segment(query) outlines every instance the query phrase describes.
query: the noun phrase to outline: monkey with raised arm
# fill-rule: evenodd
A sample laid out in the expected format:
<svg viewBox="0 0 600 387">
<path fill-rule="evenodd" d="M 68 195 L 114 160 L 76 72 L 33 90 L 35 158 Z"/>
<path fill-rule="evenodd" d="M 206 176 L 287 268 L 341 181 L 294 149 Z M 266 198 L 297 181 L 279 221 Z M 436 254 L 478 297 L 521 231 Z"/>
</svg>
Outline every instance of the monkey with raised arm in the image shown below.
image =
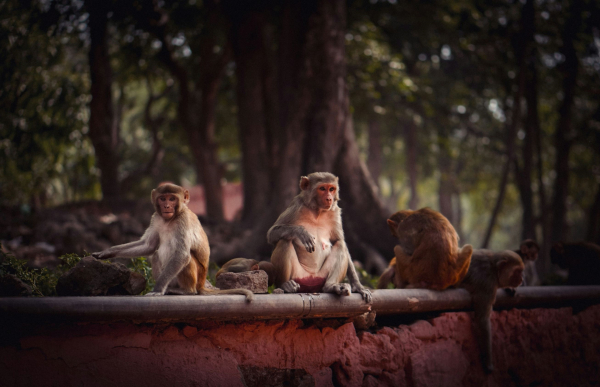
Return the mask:
<svg viewBox="0 0 600 387">
<path fill-rule="evenodd" d="M 183 294 L 244 294 L 249 302 L 253 299 L 253 292 L 243 289 L 215 290 L 205 288 L 205 284 L 210 251 L 208 240 L 198 218 L 187 206 L 189 199 L 189 191 L 179 186 L 172 184 L 164 184 L 151 191 L 151 199 L 156 211 L 153 215 L 149 226 L 140 240 L 122 245 L 114 246 L 101 252 L 96 252 L 92 254 L 95 258 L 104 259 L 115 257 L 126 257 L 151 256 L 152 271 L 155 284 L 153 291 L 146 295 L 162 295 L 166 293 Z"/>
<path fill-rule="evenodd" d="M 217 278 L 223 273 L 231 272 L 232 273 L 239 273 L 257 270 L 262 270 L 266 272 L 268 276 L 268 285 L 271 286 L 274 282 L 274 268 L 271 262 L 265 261 L 258 261 L 253 259 L 243 258 L 234 258 L 224 264 L 216 273 L 215 278 Z"/>
<path fill-rule="evenodd" d="M 339 197 L 338 178 L 331 173 L 317 172 L 300 178 L 300 193 L 294 198 L 289 206 L 280 216 L 268 232 L 267 239 L 269 243 L 275 245 L 271 258 L 275 273 L 275 285 L 288 293 L 307 292 L 323 292 L 349 296 L 351 292 L 360 293 L 363 299 L 370 304 L 372 297 L 370 291 L 361 285 L 345 242 L 341 218 L 341 210 L 337 204 Z M 340 283 L 348 275 L 349 283 Z"/>
<path fill-rule="evenodd" d="M 386 288 L 390 281 L 397 288 L 425 288 L 437 290 L 442 290 L 457 283 L 463 279 L 469 267 L 472 251 L 472 246 L 468 244 L 459 249 L 458 236 L 452 224 L 440 213 L 429 208 L 423 208 L 415 211 L 409 210 L 399 211 L 392 215 L 387 221 L 391 234 L 400 240 L 394 249 L 395 257 L 381 276 L 377 286 L 378 289 Z"/>
<path fill-rule="evenodd" d="M 490 317 L 498 288 L 512 289 L 517 287 L 521 284 L 524 265 L 521 259 L 515 252 L 508 250 L 496 252 L 484 249 L 474 249 L 470 265 L 466 276 L 457 286 L 465 289 L 471 293 L 474 311 L 474 323 L 475 333 L 481 353 L 481 357 L 484 369 L 488 373 L 493 371 L 492 346 L 492 341 Z"/>
</svg>

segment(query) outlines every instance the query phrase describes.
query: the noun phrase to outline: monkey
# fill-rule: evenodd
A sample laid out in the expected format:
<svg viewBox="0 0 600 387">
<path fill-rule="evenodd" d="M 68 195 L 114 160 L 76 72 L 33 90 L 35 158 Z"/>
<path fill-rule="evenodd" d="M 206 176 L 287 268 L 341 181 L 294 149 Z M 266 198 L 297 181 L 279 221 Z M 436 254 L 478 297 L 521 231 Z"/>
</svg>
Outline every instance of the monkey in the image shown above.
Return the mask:
<svg viewBox="0 0 600 387">
<path fill-rule="evenodd" d="M 515 251 L 521 258 L 525 266 L 523 282 L 522 286 L 538 286 L 540 282 L 535 265 L 535 261 L 537 260 L 540 249 L 536 241 L 531 239 L 527 239 L 522 241 L 519 249 Z"/>
<path fill-rule="evenodd" d="M 256 270 L 262 270 L 266 272 L 268 276 L 268 285 L 271 286 L 274 282 L 274 268 L 271 262 L 265 261 L 258 261 L 253 259 L 241 258 L 234 258 L 223 265 L 218 271 L 215 276 L 215 278 L 219 277 L 222 273 L 230 272 L 234 273 L 238 273 Z"/>
<path fill-rule="evenodd" d="M 386 288 L 389 282 L 393 282 L 396 288 L 427 288 L 435 290 L 442 290 L 457 283 L 465 277 L 471 260 L 472 246 L 468 244 L 459 249 L 458 244 L 458 236 L 455 230 L 448 220 L 441 214 L 429 208 L 423 208 L 417 211 L 405 210 L 396 212 L 387 221 L 390 231 L 401 243 L 394 248 L 395 257 L 380 278 L 377 288 Z"/>
<path fill-rule="evenodd" d="M 299 185 L 301 190 L 288 207 L 278 218 L 267 234 L 268 243 L 275 246 L 271 256 L 275 277 L 275 285 L 287 293 L 310 292 L 322 292 L 348 296 L 352 292 L 359 293 L 368 304 L 372 302 L 372 293 L 361 285 L 345 242 L 341 218 L 341 209 L 338 205 L 339 197 L 338 177 L 328 172 L 316 172 L 301 177 Z M 340 283 L 348 275 L 349 283 Z"/>
<path fill-rule="evenodd" d="M 517 288 L 522 282 L 522 277 L 524 266 L 522 259 L 514 251 L 508 250 L 496 252 L 484 249 L 475 249 L 472 254 L 471 261 L 467 274 L 455 287 L 464 288 L 471 294 L 474 312 L 474 331 L 480 350 L 484 371 L 490 374 L 493 370 L 491 324 L 490 319 L 492 308 L 496 298 L 497 288 Z"/>
<path fill-rule="evenodd" d="M 550 252 L 551 262 L 558 265 L 563 269 L 569 269 L 567 285 L 600 285 L 600 246 L 589 242 L 575 242 L 571 243 L 559 242 L 553 245 Z"/>
<path fill-rule="evenodd" d="M 252 301 L 254 295 L 251 291 L 243 289 L 217 290 L 205 288 L 206 277 L 210 251 L 208 240 L 198 218 L 187 206 L 189 199 L 189 191 L 179 186 L 172 184 L 164 184 L 151 191 L 151 200 L 155 208 L 150 224 L 140 240 L 126 244 L 114 246 L 101 252 L 91 253 L 96 259 L 105 259 L 115 257 L 126 257 L 151 256 L 151 264 L 155 285 L 153 291 L 146 294 L 148 296 L 164 295 L 166 293 L 187 295 L 192 294 L 214 295 L 219 294 L 242 294 L 246 296 L 247 301 Z"/>
</svg>

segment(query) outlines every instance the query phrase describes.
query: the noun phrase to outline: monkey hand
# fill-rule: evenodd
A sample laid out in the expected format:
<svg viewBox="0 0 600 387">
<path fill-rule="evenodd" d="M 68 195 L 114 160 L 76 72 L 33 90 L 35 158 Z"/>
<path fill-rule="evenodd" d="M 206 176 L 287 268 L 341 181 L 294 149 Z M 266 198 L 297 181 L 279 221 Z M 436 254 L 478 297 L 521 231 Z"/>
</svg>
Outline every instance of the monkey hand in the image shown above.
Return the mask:
<svg viewBox="0 0 600 387">
<path fill-rule="evenodd" d="M 365 302 L 369 304 L 372 302 L 372 294 L 369 289 L 366 288 L 361 285 L 356 285 L 358 286 L 352 286 L 352 291 L 355 293 L 359 293 Z"/>
<path fill-rule="evenodd" d="M 316 238 L 312 235 L 306 231 L 303 231 L 305 232 L 299 234 L 297 238 L 298 242 L 296 244 L 304 246 L 307 252 L 311 253 L 315 251 L 316 242 Z"/>
<path fill-rule="evenodd" d="M 284 290 L 285 293 L 297 293 L 300 289 L 300 285 L 293 280 L 289 280 L 281 285 L 281 289 Z"/>
<path fill-rule="evenodd" d="M 93 257 L 97 259 L 106 259 L 115 257 L 117 255 L 114 253 L 109 251 L 109 250 L 105 250 L 100 252 L 95 252 L 91 254 L 92 256 Z"/>
</svg>

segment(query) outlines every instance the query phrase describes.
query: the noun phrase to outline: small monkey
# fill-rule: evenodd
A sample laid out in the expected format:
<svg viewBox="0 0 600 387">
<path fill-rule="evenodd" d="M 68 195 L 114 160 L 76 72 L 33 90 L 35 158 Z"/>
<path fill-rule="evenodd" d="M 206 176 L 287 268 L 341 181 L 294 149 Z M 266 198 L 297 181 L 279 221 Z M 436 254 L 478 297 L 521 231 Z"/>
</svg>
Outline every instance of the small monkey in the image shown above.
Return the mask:
<svg viewBox="0 0 600 387">
<path fill-rule="evenodd" d="M 574 242 L 570 243 L 564 242 L 558 242 L 553 245 L 550 252 L 551 260 L 552 264 L 557 264 L 563 269 L 568 269 L 569 273 L 567 281 L 567 285 L 600 285 L 600 246 L 589 242 Z"/>
<path fill-rule="evenodd" d="M 525 266 L 524 270 L 523 281 L 523 286 L 536 286 L 540 285 L 540 282 L 535 265 L 535 261 L 537 260 L 540 249 L 536 241 L 531 239 L 527 239 L 521 242 L 519 250 L 514 250 L 521 258 Z"/>
<path fill-rule="evenodd" d="M 386 288 L 389 282 L 393 282 L 396 288 L 427 288 L 437 290 L 442 290 L 457 283 L 465 277 L 469 266 L 473 249 L 471 245 L 466 245 L 459 249 L 458 244 L 458 236 L 455 230 L 448 220 L 441 214 L 429 208 L 423 208 L 417 211 L 405 210 L 397 212 L 387 220 L 391 232 L 401 243 L 394 248 L 395 257 L 380 278 L 377 288 Z"/>
<path fill-rule="evenodd" d="M 497 252 L 484 249 L 475 249 L 472 254 L 471 262 L 466 276 L 456 287 L 465 288 L 471 294 L 474 311 L 474 328 L 481 354 L 484 370 L 488 373 L 493 371 L 491 324 L 490 319 L 492 308 L 496 298 L 497 288 L 516 288 L 521 284 L 524 267 L 523 261 L 515 252 L 508 250 Z"/>
<path fill-rule="evenodd" d="M 337 204 L 339 197 L 338 178 L 331 173 L 317 172 L 306 176 L 302 176 L 299 183 L 301 191 L 292 201 L 288 208 L 282 213 L 268 232 L 267 239 L 270 244 L 275 245 L 271 258 L 275 274 L 275 285 L 288 293 L 307 292 L 323 292 L 349 296 L 351 292 L 359 293 L 368 304 L 373 300 L 369 290 L 363 287 L 359 280 L 345 242 L 341 218 L 341 210 Z M 347 275 L 350 283 L 340 283 Z"/>
<path fill-rule="evenodd" d="M 256 270 L 262 270 L 266 272 L 268 276 L 268 285 L 271 286 L 274 282 L 274 268 L 271 262 L 265 261 L 258 261 L 253 259 L 241 258 L 234 258 L 223 265 L 218 271 L 215 276 L 215 278 L 219 277 L 223 273 L 229 272 L 234 273 L 238 273 Z"/>
<path fill-rule="evenodd" d="M 114 246 L 106 250 L 91 255 L 98 259 L 105 259 L 115 257 L 134 257 L 151 255 L 151 262 L 153 277 L 156 283 L 152 292 L 146 294 L 150 296 L 163 295 L 167 292 L 178 294 L 243 294 L 249 302 L 253 299 L 253 293 L 248 290 L 242 289 L 218 290 L 206 289 L 205 284 L 210 251 L 208 240 L 198 218 L 187 206 L 189 199 L 189 191 L 179 186 L 172 184 L 164 184 L 151 191 L 151 199 L 156 210 L 151 219 L 150 225 L 140 240 L 122 245 Z"/>
</svg>

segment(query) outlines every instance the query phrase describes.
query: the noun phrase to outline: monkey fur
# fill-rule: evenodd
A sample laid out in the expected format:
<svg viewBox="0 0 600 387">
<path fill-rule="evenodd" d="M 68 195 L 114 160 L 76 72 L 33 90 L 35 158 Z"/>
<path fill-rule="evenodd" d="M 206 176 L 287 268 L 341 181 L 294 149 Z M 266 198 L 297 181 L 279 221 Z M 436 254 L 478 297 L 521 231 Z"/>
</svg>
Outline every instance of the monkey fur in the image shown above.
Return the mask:
<svg viewBox="0 0 600 387">
<path fill-rule="evenodd" d="M 541 284 L 535 265 L 535 261 L 537 260 L 540 249 L 536 241 L 530 239 L 526 239 L 521 242 L 519 249 L 514 251 L 521 257 L 525 266 L 524 271 L 523 278 L 523 282 L 522 286 L 537 286 Z"/>
<path fill-rule="evenodd" d="M 223 273 L 229 272 L 234 273 L 238 273 L 256 270 L 262 270 L 266 272 L 268 276 L 268 285 L 271 286 L 274 282 L 274 268 L 271 262 L 265 261 L 258 261 L 253 259 L 241 258 L 234 258 L 224 264 L 218 271 L 215 276 L 216 279 Z"/>
<path fill-rule="evenodd" d="M 574 242 L 570 243 L 564 242 L 558 242 L 553 245 L 550 252 L 551 262 L 558 265 L 563 269 L 568 269 L 569 273 L 567 281 L 567 285 L 600 285 L 600 246 L 589 242 Z"/>
<path fill-rule="evenodd" d="M 507 250 L 496 252 L 484 249 L 474 249 L 472 255 L 471 262 L 466 277 L 456 286 L 465 289 L 471 293 L 474 311 L 474 329 L 480 350 L 484 370 L 488 373 L 493 371 L 491 324 L 490 317 L 498 288 L 516 288 L 521 284 L 524 267 L 523 260 L 513 251 Z"/>
<path fill-rule="evenodd" d="M 282 213 L 268 232 L 267 239 L 270 244 L 275 245 L 271 258 L 275 274 L 275 285 L 288 293 L 307 292 L 323 292 L 341 295 L 348 295 L 352 292 L 360 293 L 363 299 L 369 304 L 372 300 L 371 292 L 360 283 L 345 242 L 341 218 L 341 210 L 337 204 L 339 197 L 338 177 L 326 172 L 317 172 L 300 178 L 300 192 L 292 201 L 288 208 Z M 347 275 L 350 283 L 340 283 Z"/>
<path fill-rule="evenodd" d="M 471 245 L 466 245 L 459 249 L 458 244 L 458 236 L 453 226 L 443 215 L 429 208 L 423 208 L 417 211 L 405 210 L 397 212 L 390 217 L 387 222 L 391 232 L 401 242 L 394 249 L 395 257 L 380 278 L 377 288 L 382 289 L 386 288 L 391 280 L 396 288 L 427 288 L 437 290 L 443 290 L 461 281 L 467 273 L 471 259 L 471 255 L 473 250 Z"/>
<path fill-rule="evenodd" d="M 122 245 L 114 246 L 106 250 L 91 254 L 98 259 L 105 259 L 115 257 L 126 257 L 151 256 L 150 260 L 155 284 L 153 291 L 146 294 L 149 296 L 162 295 L 166 293 L 179 294 L 201 294 L 205 295 L 226 294 L 243 294 L 249 302 L 253 299 L 253 294 L 250 290 L 240 289 L 218 290 L 205 288 L 206 277 L 210 251 L 208 240 L 198 218 L 187 206 L 189 199 L 189 191 L 175 184 L 164 184 L 151 191 L 151 199 L 156 211 L 153 215 L 149 226 L 140 240 Z"/>
</svg>

